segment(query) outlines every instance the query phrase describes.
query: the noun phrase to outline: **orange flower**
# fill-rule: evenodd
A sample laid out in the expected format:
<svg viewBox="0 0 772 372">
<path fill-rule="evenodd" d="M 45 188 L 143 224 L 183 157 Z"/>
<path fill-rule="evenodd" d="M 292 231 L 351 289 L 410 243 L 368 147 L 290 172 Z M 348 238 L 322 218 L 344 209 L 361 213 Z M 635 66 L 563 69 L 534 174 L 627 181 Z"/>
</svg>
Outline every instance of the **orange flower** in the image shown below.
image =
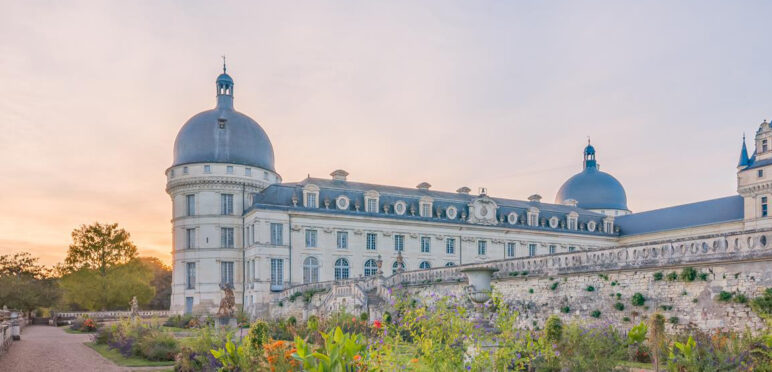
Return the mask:
<svg viewBox="0 0 772 372">
<path fill-rule="evenodd" d="M 355 362 L 359 362 L 361 360 L 361 356 L 359 355 L 355 355 L 353 358 L 353 359 Z"/>
<path fill-rule="evenodd" d="M 412 363 L 417 363 L 418 361 L 418 359 L 416 358 L 414 358 L 409 361 Z"/>
<path fill-rule="evenodd" d="M 373 323 L 374 328 L 379 329 L 382 327 L 382 323 L 378 320 L 375 320 Z"/>
</svg>

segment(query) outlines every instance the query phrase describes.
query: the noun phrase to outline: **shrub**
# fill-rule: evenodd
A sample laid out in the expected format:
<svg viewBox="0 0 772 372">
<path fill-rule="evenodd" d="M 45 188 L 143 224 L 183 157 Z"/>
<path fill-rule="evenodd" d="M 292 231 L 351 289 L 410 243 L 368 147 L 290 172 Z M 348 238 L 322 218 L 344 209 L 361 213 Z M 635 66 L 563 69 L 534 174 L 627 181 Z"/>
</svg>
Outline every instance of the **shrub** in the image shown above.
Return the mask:
<svg viewBox="0 0 772 372">
<path fill-rule="evenodd" d="M 653 277 L 654 281 L 658 281 L 662 280 L 664 275 L 663 274 L 662 272 L 655 272 L 653 275 Z"/>
<path fill-rule="evenodd" d="M 687 267 L 683 268 L 680 274 L 680 279 L 686 282 L 690 282 L 694 281 L 697 277 L 697 271 L 692 267 Z"/>
<path fill-rule="evenodd" d="M 762 295 L 751 300 L 750 305 L 753 310 L 761 317 L 768 317 L 772 316 L 772 288 L 767 288 Z"/>
<path fill-rule="evenodd" d="M 670 281 L 676 281 L 678 278 L 678 274 L 675 272 L 670 272 L 666 277 L 667 280 Z"/>
<path fill-rule="evenodd" d="M 601 311 L 599 310 L 593 310 L 590 315 L 594 318 L 599 318 L 601 314 Z"/>
<path fill-rule="evenodd" d="M 174 336 L 169 333 L 156 331 L 140 339 L 138 345 L 140 355 L 146 359 L 154 361 L 174 361 L 176 355 L 179 351 L 179 345 Z"/>
<path fill-rule="evenodd" d="M 746 304 L 748 301 L 748 299 L 746 295 L 741 293 L 737 293 L 736 295 L 735 293 L 733 300 L 735 303 Z"/>
<path fill-rule="evenodd" d="M 618 283 L 617 281 L 612 281 L 611 284 L 611 286 L 615 286 L 619 284 Z"/>
<path fill-rule="evenodd" d="M 618 310 L 619 311 L 623 311 L 625 307 L 621 302 L 618 302 L 614 304 L 614 308 Z"/>
<path fill-rule="evenodd" d="M 681 295 L 684 296 L 688 295 L 688 292 L 684 290 L 684 291 L 681 292 Z"/>
<path fill-rule="evenodd" d="M 707 281 L 708 279 L 708 273 L 702 273 L 702 272 L 698 274 L 699 279 L 702 281 Z"/>
<path fill-rule="evenodd" d="M 183 328 L 189 328 L 190 324 L 193 319 L 192 315 L 173 315 L 166 320 L 163 325 L 168 327 Z"/>
<path fill-rule="evenodd" d="M 592 292 L 596 290 L 595 289 L 593 286 L 590 285 L 586 287 L 586 291 L 588 292 Z"/>
<path fill-rule="evenodd" d="M 529 288 L 528 292 L 531 294 L 535 293 L 534 292 L 533 288 Z"/>
<path fill-rule="evenodd" d="M 517 271 L 512 271 L 514 272 L 509 272 L 509 276 L 514 277 L 518 276 L 519 274 L 519 272 Z"/>
<path fill-rule="evenodd" d="M 625 315 L 622 319 L 623 322 L 630 322 L 630 318 L 626 316 Z"/>
<path fill-rule="evenodd" d="M 561 307 L 561 312 L 565 313 L 569 313 L 570 311 L 570 307 L 568 306 L 563 306 L 565 307 Z"/>
<path fill-rule="evenodd" d="M 520 274 L 523 276 L 527 276 L 529 273 L 528 271 L 524 271 Z"/>
<path fill-rule="evenodd" d="M 618 300 L 621 299 L 622 296 L 621 293 L 616 293 L 616 297 Z"/>
<path fill-rule="evenodd" d="M 548 341 L 556 344 L 560 341 L 562 336 L 563 324 L 560 318 L 552 314 L 545 323 L 545 335 Z"/>
<path fill-rule="evenodd" d="M 699 302 L 698 298 L 694 298 L 692 301 L 692 303 L 698 303 Z"/>
<path fill-rule="evenodd" d="M 602 279 L 607 281 L 608 279 L 609 281 L 609 278 L 607 274 L 598 274 L 598 276 Z"/>
<path fill-rule="evenodd" d="M 641 293 L 637 292 L 631 297 L 631 301 L 632 305 L 637 306 L 643 306 L 645 302 L 645 298 Z"/>
<path fill-rule="evenodd" d="M 679 318 L 675 316 L 671 317 L 670 317 L 668 321 L 672 324 L 674 324 L 674 325 L 679 323 Z"/>
<path fill-rule="evenodd" d="M 366 312 L 361 312 L 359 318 L 363 321 L 367 321 L 369 318 L 369 314 Z"/>
<path fill-rule="evenodd" d="M 661 305 L 660 308 L 661 310 L 666 311 L 672 310 L 673 307 L 669 305 Z"/>
<path fill-rule="evenodd" d="M 717 296 L 717 298 L 716 299 L 721 302 L 727 302 L 731 300 L 733 296 L 733 293 L 725 291 L 721 291 Z"/>
<path fill-rule="evenodd" d="M 550 287 L 551 290 L 555 291 L 557 289 L 559 282 L 553 282 Z"/>
</svg>

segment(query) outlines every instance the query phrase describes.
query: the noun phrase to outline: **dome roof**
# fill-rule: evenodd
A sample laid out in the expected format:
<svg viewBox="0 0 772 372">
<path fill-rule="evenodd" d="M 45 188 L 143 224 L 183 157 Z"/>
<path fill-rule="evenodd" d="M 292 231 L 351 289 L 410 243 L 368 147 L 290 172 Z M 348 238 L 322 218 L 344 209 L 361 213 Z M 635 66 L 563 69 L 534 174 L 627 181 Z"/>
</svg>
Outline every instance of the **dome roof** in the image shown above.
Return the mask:
<svg viewBox="0 0 772 372">
<path fill-rule="evenodd" d="M 189 119 L 179 131 L 174 144 L 174 161 L 172 166 L 191 163 L 232 163 L 257 167 L 275 172 L 273 148 L 268 136 L 258 123 L 249 117 L 233 109 L 233 81 L 227 74 L 223 73 L 217 78 L 217 106 L 213 109 L 202 112 Z"/>
<path fill-rule="evenodd" d="M 578 207 L 585 209 L 609 209 L 628 210 L 627 205 L 626 193 L 620 182 L 614 177 L 609 174 L 599 170 L 595 161 L 595 149 L 589 144 L 585 150 L 584 168 L 583 171 L 571 177 L 562 185 L 557 194 L 554 202 L 558 204 L 563 204 L 566 200 L 573 199 L 578 202 Z"/>
</svg>

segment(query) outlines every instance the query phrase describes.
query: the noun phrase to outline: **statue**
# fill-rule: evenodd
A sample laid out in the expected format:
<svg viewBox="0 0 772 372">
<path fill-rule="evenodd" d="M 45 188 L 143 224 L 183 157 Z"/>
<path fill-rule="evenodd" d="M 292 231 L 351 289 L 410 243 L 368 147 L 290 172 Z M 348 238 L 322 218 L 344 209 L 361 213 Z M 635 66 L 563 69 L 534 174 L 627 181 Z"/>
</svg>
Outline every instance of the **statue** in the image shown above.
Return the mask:
<svg viewBox="0 0 772 372">
<path fill-rule="evenodd" d="M 377 275 L 382 276 L 383 274 L 382 266 L 383 262 L 381 255 L 379 254 L 376 262 L 377 266 Z"/>
<path fill-rule="evenodd" d="M 138 312 L 139 310 L 138 301 L 135 295 L 133 297 L 129 304 L 130 304 L 130 317 L 133 319 L 139 318 L 139 314 Z"/>
<path fill-rule="evenodd" d="M 221 286 L 221 290 L 223 288 L 224 294 L 220 302 L 220 306 L 216 315 L 221 318 L 229 318 L 234 315 L 235 303 L 235 297 L 232 289 L 230 285 L 226 284 Z"/>
</svg>

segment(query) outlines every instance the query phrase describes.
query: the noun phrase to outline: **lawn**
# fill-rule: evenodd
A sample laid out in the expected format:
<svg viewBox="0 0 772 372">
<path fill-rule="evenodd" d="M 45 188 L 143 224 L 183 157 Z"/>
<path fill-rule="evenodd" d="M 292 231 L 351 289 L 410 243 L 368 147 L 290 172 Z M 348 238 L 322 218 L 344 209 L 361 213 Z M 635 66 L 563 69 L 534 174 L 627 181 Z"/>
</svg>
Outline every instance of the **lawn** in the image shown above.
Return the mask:
<svg viewBox="0 0 772 372">
<path fill-rule="evenodd" d="M 150 361 L 137 357 L 126 358 L 118 351 L 114 349 L 110 349 L 107 345 L 99 345 L 89 341 L 86 345 L 96 351 L 102 356 L 120 366 L 129 367 L 145 367 L 168 366 L 174 366 L 174 361 Z"/>
<path fill-rule="evenodd" d="M 71 334 L 92 334 L 96 332 L 90 332 L 74 330 L 71 329 L 70 326 L 60 326 L 59 328 L 63 329 L 66 333 Z"/>
</svg>

